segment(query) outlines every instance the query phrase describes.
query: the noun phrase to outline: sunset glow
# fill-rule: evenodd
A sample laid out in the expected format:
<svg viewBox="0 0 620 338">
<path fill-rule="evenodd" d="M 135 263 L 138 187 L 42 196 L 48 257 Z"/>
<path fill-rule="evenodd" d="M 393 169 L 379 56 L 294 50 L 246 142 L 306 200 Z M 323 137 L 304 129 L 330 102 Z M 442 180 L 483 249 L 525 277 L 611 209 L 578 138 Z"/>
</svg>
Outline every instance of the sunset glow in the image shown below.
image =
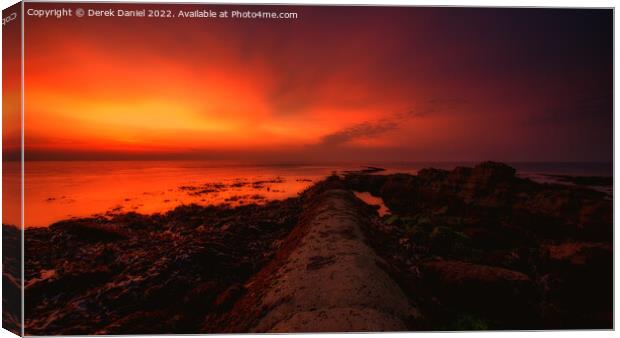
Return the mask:
<svg viewBox="0 0 620 338">
<path fill-rule="evenodd" d="M 561 27 L 574 26 L 575 31 L 581 30 L 569 10 L 555 16 L 550 24 L 543 9 L 521 21 L 512 11 L 509 30 L 502 25 L 505 10 L 481 10 L 472 15 L 452 16 L 467 9 L 442 10 L 419 8 L 414 10 L 350 8 L 332 8 L 290 7 L 301 19 L 281 21 L 205 20 L 170 19 L 165 30 L 155 21 L 121 18 L 26 19 L 26 134 L 26 159 L 101 158 L 171 158 L 256 159 L 274 161 L 310 159 L 332 161 L 345 157 L 390 160 L 450 160 L 495 158 L 509 160 L 606 160 L 611 150 L 611 93 L 607 93 L 613 54 L 601 52 L 597 42 L 610 37 L 600 33 L 612 23 L 601 19 L 587 29 L 600 28 L 601 32 L 581 32 L 570 35 Z M 586 63 L 592 66 L 586 71 L 575 66 Z M 548 121 L 558 122 L 550 134 Z M 597 14 L 581 16 L 597 21 Z M 36 4 L 37 9 L 52 5 Z"/>
<path fill-rule="evenodd" d="M 3 10 L 3 295 L 3 328 L 23 336 L 285 333 L 547 331 L 614 329 L 613 279 L 614 243 L 614 77 L 614 8 L 526 8 L 275 5 L 27 1 Z"/>
</svg>

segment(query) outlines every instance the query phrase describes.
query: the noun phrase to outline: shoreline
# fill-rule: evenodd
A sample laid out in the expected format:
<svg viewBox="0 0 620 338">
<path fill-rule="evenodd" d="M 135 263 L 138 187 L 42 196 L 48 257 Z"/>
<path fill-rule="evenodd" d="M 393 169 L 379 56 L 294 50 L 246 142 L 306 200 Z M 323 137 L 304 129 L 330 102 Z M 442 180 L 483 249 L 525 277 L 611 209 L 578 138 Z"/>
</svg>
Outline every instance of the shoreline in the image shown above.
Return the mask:
<svg viewBox="0 0 620 338">
<path fill-rule="evenodd" d="M 517 177 L 513 168 L 498 163 L 486 162 L 472 168 L 459 167 L 453 170 L 423 169 L 417 175 L 350 172 L 317 182 L 294 198 L 232 208 L 186 205 L 163 214 L 148 215 L 125 213 L 103 218 L 86 218 L 61 221 L 47 227 L 26 229 L 26 330 L 27 334 L 151 333 L 228 332 L 251 329 L 233 321 L 233 314 L 247 310 L 243 305 L 252 287 L 246 284 L 269 266 L 278 265 L 291 253 L 287 248 L 297 228 L 314 215 L 311 206 L 321 201 L 319 192 L 331 189 L 368 192 L 383 199 L 391 214 L 380 217 L 374 208 L 353 197 L 356 207 L 352 207 L 364 233 L 363 240 L 382 260 L 381 269 L 387 273 L 421 314 L 420 319 L 407 323 L 407 330 L 610 328 L 611 288 L 596 283 L 606 283 L 611 272 L 612 207 L 605 194 L 576 186 L 541 184 Z M 576 295 L 585 288 L 589 293 L 587 299 Z M 465 291 L 454 294 L 457 285 Z M 80 308 L 94 309 L 83 313 Z"/>
<path fill-rule="evenodd" d="M 55 223 L 85 219 L 99 218 L 103 220 L 112 216 L 133 213 L 145 216 L 157 214 L 164 214 L 177 208 L 189 205 L 196 205 L 202 207 L 231 208 L 246 205 L 263 205 L 269 202 L 285 200 L 289 198 L 294 198 L 310 187 L 298 192 L 296 196 L 268 198 L 261 192 L 270 192 L 279 193 L 284 191 L 273 187 L 273 184 L 284 183 L 282 177 L 277 176 L 272 178 L 255 181 L 249 181 L 242 178 L 236 178 L 230 183 L 214 182 L 179 186 L 176 190 L 183 192 L 190 196 L 203 198 L 198 202 L 185 203 L 175 200 L 177 204 L 161 211 L 149 213 L 137 211 L 130 204 L 111 207 L 104 212 L 98 212 L 87 215 L 69 217 L 51 222 L 45 225 L 29 225 L 25 228 L 43 228 L 48 227 Z M 613 198 L 613 177 L 605 175 L 575 175 L 538 173 L 532 174 L 516 173 L 519 178 L 531 180 L 537 183 L 554 185 L 573 186 L 594 190 L 607 194 L 609 198 Z M 360 166 L 359 170 L 343 170 L 336 175 L 343 177 L 359 174 L 376 175 L 387 175 L 404 174 L 416 176 L 416 174 L 396 172 L 385 174 L 386 169 L 378 167 L 366 166 Z M 245 187 L 252 187 L 255 191 L 233 194 L 219 202 L 211 203 L 205 203 L 209 197 L 220 192 Z M 328 179 L 329 175 L 317 180 L 302 178 L 292 179 L 298 183 L 316 183 Z M 52 202 L 64 200 L 66 196 L 46 198 L 46 202 Z M 132 202 L 131 198 L 122 198 L 123 202 Z M 163 200 L 167 203 L 175 202 L 169 199 Z M 151 193 L 143 192 L 142 195 L 152 195 Z M 15 226 L 10 224 L 4 225 Z"/>
<path fill-rule="evenodd" d="M 240 167 L 230 166 L 213 166 L 211 162 L 170 162 L 104 162 L 97 165 L 83 162 L 33 163 L 26 167 L 26 177 L 30 178 L 25 193 L 25 222 L 27 226 L 47 226 L 55 222 L 72 218 L 86 218 L 96 214 L 127 212 L 132 211 L 147 215 L 166 212 L 179 205 L 195 203 L 203 206 L 224 203 L 226 198 L 233 197 L 236 201 L 229 202 L 234 206 L 240 202 L 255 203 L 247 197 L 258 195 L 266 200 L 283 199 L 296 196 L 311 184 L 325 179 L 334 171 L 343 174 L 349 171 L 358 171 L 370 166 L 384 168 L 380 175 L 403 173 L 413 174 L 425 167 L 433 167 L 450 170 L 465 163 L 441 163 L 436 166 L 423 163 L 404 165 L 384 163 L 370 163 L 335 166 Z M 542 164 L 517 166 L 518 176 L 541 181 L 558 181 L 543 175 L 599 175 L 605 173 L 605 169 L 597 165 L 579 163 L 575 164 Z M 281 177 L 285 182 L 269 184 L 274 190 L 254 189 L 250 186 L 237 186 L 238 183 L 271 180 Z M 8 198 L 8 208 L 18 208 L 21 200 Z M 4 223 L 18 222 L 20 218 L 7 213 Z M 207 188 L 215 191 L 201 195 L 189 194 Z M 611 191 L 610 187 L 602 187 L 601 191 Z M 191 188 L 195 191 L 179 189 L 182 187 Z M 217 185 L 225 185 L 223 189 Z"/>
</svg>

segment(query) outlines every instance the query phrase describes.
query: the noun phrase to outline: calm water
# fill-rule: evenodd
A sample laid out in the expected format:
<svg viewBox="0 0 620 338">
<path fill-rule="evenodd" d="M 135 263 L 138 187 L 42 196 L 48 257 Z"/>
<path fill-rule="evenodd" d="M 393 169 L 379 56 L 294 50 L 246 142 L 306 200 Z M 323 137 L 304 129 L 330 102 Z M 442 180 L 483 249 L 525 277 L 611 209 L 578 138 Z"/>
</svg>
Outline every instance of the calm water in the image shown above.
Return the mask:
<svg viewBox="0 0 620 338">
<path fill-rule="evenodd" d="M 46 226 L 57 221 L 73 217 L 82 217 L 113 212 L 124 212 L 133 211 L 144 213 L 164 212 L 182 204 L 215 205 L 225 203 L 233 206 L 250 203 L 263 203 L 269 200 L 282 199 L 296 195 L 317 181 L 336 171 L 360 169 L 355 165 L 291 165 L 269 166 L 231 165 L 197 161 L 190 162 L 174 161 L 159 162 L 139 161 L 112 161 L 108 162 L 25 162 L 25 208 L 24 216 L 26 226 Z M 597 175 L 612 176 L 612 164 L 602 164 L 522 163 L 513 165 L 519 170 L 520 175 L 540 180 L 548 180 L 542 174 Z M 387 168 L 388 172 L 399 172 L 416 173 L 420 168 L 431 167 L 450 169 L 458 165 L 470 165 L 474 163 L 395 163 L 389 164 L 371 163 L 367 164 Z M 3 222 L 15 224 L 20 223 L 17 215 L 13 213 L 5 213 Z M 19 199 L 16 195 L 12 200 L 10 195 L 7 204 L 19 206 Z M 11 178 L 18 180 L 19 176 Z"/>
</svg>

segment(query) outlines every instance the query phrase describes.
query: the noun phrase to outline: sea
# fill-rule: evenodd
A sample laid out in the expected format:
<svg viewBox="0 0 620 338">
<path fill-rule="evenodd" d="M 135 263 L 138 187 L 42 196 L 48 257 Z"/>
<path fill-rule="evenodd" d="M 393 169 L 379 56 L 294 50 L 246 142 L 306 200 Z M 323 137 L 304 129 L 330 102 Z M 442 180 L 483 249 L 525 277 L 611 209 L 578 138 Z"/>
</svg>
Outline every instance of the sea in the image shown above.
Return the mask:
<svg viewBox="0 0 620 338">
<path fill-rule="evenodd" d="M 300 164 L 241 164 L 201 161 L 31 161 L 24 164 L 25 185 L 24 190 L 24 223 L 26 227 L 43 227 L 65 219 L 107 215 L 115 213 L 132 212 L 147 214 L 162 213 L 184 204 L 237 206 L 252 203 L 261 203 L 293 197 L 330 174 L 363 169 L 368 166 L 385 168 L 384 173 L 415 173 L 421 169 L 431 167 L 445 169 L 452 169 L 457 166 L 475 166 L 474 162 L 405 162 L 353 164 L 348 163 L 316 165 Z M 507 163 L 516 168 L 517 175 L 541 182 L 562 183 L 547 175 L 613 176 L 613 167 L 611 163 L 522 163 Z M 5 193 L 3 223 L 19 224 L 20 218 L 19 212 L 6 212 L 10 210 L 19 210 L 20 198 L 18 194 Z M 18 163 L 4 163 L 5 181 L 19 181 Z M 611 187 L 598 187 L 611 193 Z"/>
</svg>

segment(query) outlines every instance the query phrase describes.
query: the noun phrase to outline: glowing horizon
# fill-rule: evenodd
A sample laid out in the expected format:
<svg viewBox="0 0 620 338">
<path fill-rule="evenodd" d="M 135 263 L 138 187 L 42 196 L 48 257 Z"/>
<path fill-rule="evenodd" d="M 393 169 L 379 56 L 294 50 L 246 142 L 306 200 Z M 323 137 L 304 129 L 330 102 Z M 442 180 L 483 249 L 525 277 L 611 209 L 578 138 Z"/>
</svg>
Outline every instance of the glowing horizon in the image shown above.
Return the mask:
<svg viewBox="0 0 620 338">
<path fill-rule="evenodd" d="M 583 13 L 581 18 L 561 9 L 551 13 L 540 10 L 517 11 L 485 10 L 471 16 L 465 9 L 400 8 L 331 8 L 288 7 L 301 14 L 298 20 L 272 21 L 208 21 L 171 19 L 165 27 L 151 20 L 112 18 L 65 19 L 56 21 L 26 18 L 25 125 L 26 159 L 56 159 L 82 155 L 86 158 L 262 158 L 266 161 L 305 158 L 328 161 L 337 159 L 426 160 L 500 159 L 505 160 L 611 160 L 611 81 L 612 53 L 605 50 L 612 20 L 605 12 Z M 581 20 L 582 35 L 573 34 L 577 20 Z M 53 8 L 56 4 L 28 4 L 35 8 Z M 542 30 L 521 32 L 531 23 Z M 499 17 L 509 21 L 513 26 L 504 27 Z"/>
</svg>

